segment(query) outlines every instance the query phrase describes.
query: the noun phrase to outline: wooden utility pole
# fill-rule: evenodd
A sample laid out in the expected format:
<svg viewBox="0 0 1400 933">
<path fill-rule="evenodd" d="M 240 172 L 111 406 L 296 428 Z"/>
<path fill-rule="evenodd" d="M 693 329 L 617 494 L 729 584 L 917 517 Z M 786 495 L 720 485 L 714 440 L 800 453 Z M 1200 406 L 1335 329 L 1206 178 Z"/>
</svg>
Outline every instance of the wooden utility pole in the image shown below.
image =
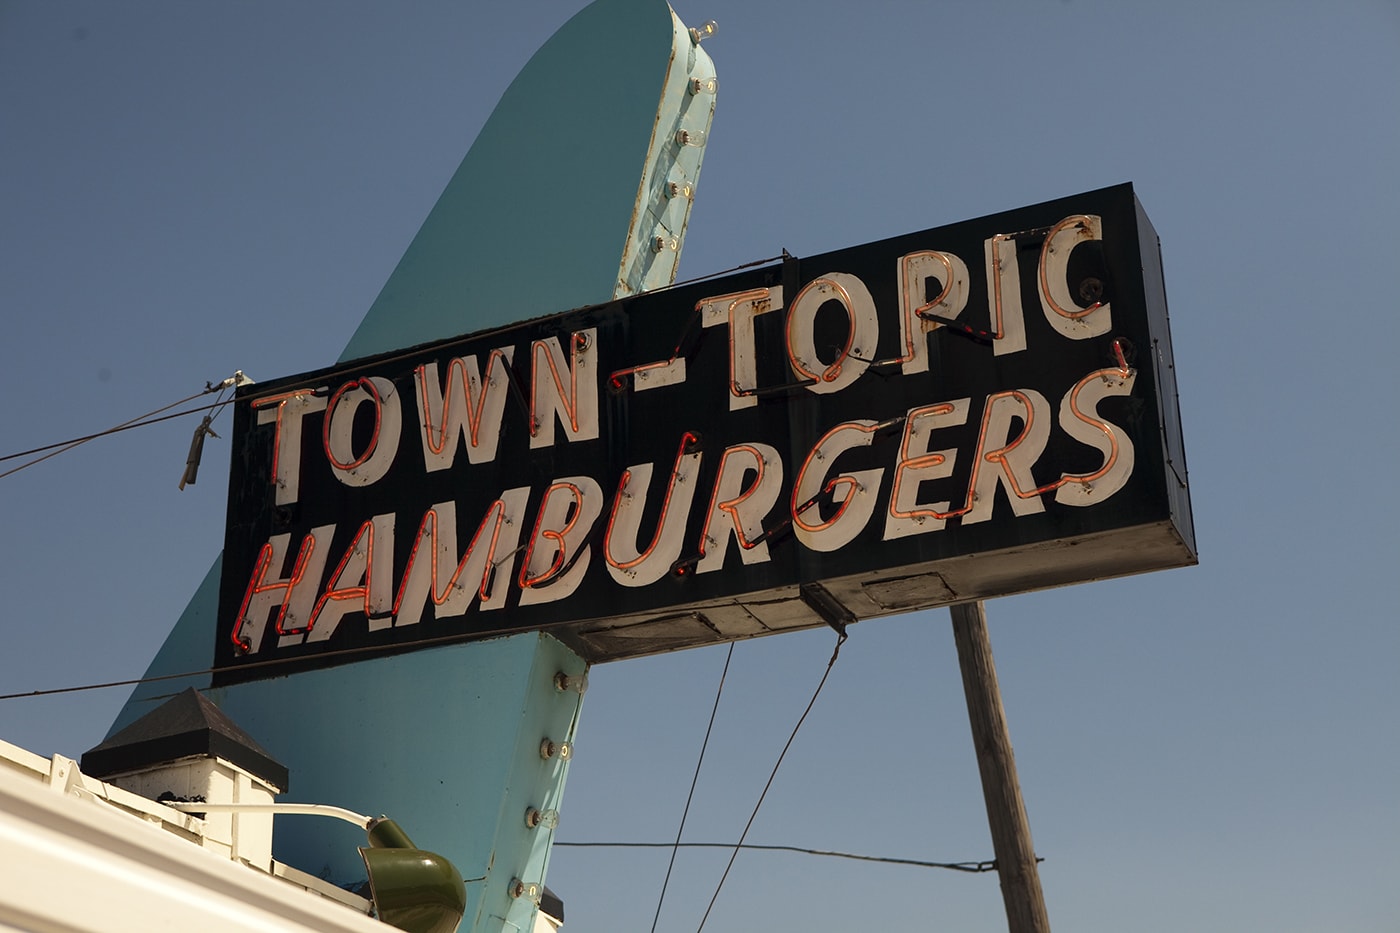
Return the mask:
<svg viewBox="0 0 1400 933">
<path fill-rule="evenodd" d="M 1016 772 L 1012 749 L 1003 709 L 982 602 L 951 606 L 954 634 L 1002 893 L 1008 920 L 1008 933 L 1049 933 L 1050 928 L 1043 897 L 1030 830 Z"/>
</svg>

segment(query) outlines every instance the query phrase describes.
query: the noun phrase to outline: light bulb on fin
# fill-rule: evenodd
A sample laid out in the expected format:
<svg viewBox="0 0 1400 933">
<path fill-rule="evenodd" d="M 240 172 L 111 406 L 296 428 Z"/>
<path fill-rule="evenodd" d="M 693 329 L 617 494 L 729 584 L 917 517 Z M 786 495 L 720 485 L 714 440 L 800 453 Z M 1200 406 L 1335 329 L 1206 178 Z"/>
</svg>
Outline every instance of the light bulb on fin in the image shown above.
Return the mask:
<svg viewBox="0 0 1400 933">
<path fill-rule="evenodd" d="M 690 35 L 693 43 L 698 45 L 703 41 L 714 36 L 718 30 L 718 25 L 714 20 L 710 20 L 699 27 L 690 29 Z"/>
<path fill-rule="evenodd" d="M 559 821 L 559 812 L 555 809 L 549 809 L 541 810 L 535 807 L 531 807 L 526 810 L 525 817 L 525 824 L 527 828 L 534 829 L 541 827 L 552 830 L 557 828 Z"/>
<path fill-rule="evenodd" d="M 677 131 L 675 139 L 678 144 L 683 146 L 702 147 L 707 143 L 707 133 L 703 130 L 698 129 L 694 130 L 688 130 L 682 129 Z"/>
</svg>

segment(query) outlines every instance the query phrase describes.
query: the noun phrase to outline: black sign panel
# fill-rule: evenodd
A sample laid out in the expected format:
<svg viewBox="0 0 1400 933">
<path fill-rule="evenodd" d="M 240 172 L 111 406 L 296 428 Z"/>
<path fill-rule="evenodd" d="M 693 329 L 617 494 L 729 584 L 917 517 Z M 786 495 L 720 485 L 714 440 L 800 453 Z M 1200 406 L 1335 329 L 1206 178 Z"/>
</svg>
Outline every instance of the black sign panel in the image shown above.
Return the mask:
<svg viewBox="0 0 1400 933">
<path fill-rule="evenodd" d="M 1192 563 L 1195 557 L 1156 236 L 1127 184 L 1066 199 L 539 319 L 239 390 L 216 655 L 222 683 L 386 652 L 525 630 L 548 630 L 594 662 Z"/>
</svg>

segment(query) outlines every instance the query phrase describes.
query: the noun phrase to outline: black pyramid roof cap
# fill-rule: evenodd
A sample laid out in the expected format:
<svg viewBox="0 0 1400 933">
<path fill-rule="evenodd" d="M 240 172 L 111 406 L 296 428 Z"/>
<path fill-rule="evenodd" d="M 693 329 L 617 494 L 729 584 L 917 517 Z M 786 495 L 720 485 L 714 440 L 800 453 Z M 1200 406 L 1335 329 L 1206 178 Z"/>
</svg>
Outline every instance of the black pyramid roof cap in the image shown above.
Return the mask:
<svg viewBox="0 0 1400 933">
<path fill-rule="evenodd" d="M 549 888 L 544 886 L 539 909 L 562 924 L 564 920 L 564 912 L 562 899 Z"/>
<path fill-rule="evenodd" d="M 193 756 L 216 756 L 232 762 L 285 792 L 289 783 L 288 770 L 195 688 L 188 688 L 83 754 L 80 765 L 84 772 L 99 778 L 167 763 Z"/>
</svg>

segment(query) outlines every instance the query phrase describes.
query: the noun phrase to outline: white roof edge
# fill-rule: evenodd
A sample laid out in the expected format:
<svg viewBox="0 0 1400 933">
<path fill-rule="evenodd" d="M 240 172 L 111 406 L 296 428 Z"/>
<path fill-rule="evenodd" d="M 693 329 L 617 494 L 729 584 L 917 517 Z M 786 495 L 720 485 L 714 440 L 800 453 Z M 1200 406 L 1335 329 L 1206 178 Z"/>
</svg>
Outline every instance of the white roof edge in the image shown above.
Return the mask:
<svg viewBox="0 0 1400 933">
<path fill-rule="evenodd" d="M 114 933 L 145 933 L 156 930 L 217 929 L 233 933 L 271 930 L 384 933 L 386 926 L 360 912 L 369 902 L 352 894 L 305 890 L 300 872 L 293 869 L 278 877 L 205 850 L 191 840 L 203 822 L 80 773 L 75 762 L 58 755 L 49 760 L 0 741 L 0 878 L 0 929 L 9 923 L 21 929 L 100 929 Z"/>
</svg>

